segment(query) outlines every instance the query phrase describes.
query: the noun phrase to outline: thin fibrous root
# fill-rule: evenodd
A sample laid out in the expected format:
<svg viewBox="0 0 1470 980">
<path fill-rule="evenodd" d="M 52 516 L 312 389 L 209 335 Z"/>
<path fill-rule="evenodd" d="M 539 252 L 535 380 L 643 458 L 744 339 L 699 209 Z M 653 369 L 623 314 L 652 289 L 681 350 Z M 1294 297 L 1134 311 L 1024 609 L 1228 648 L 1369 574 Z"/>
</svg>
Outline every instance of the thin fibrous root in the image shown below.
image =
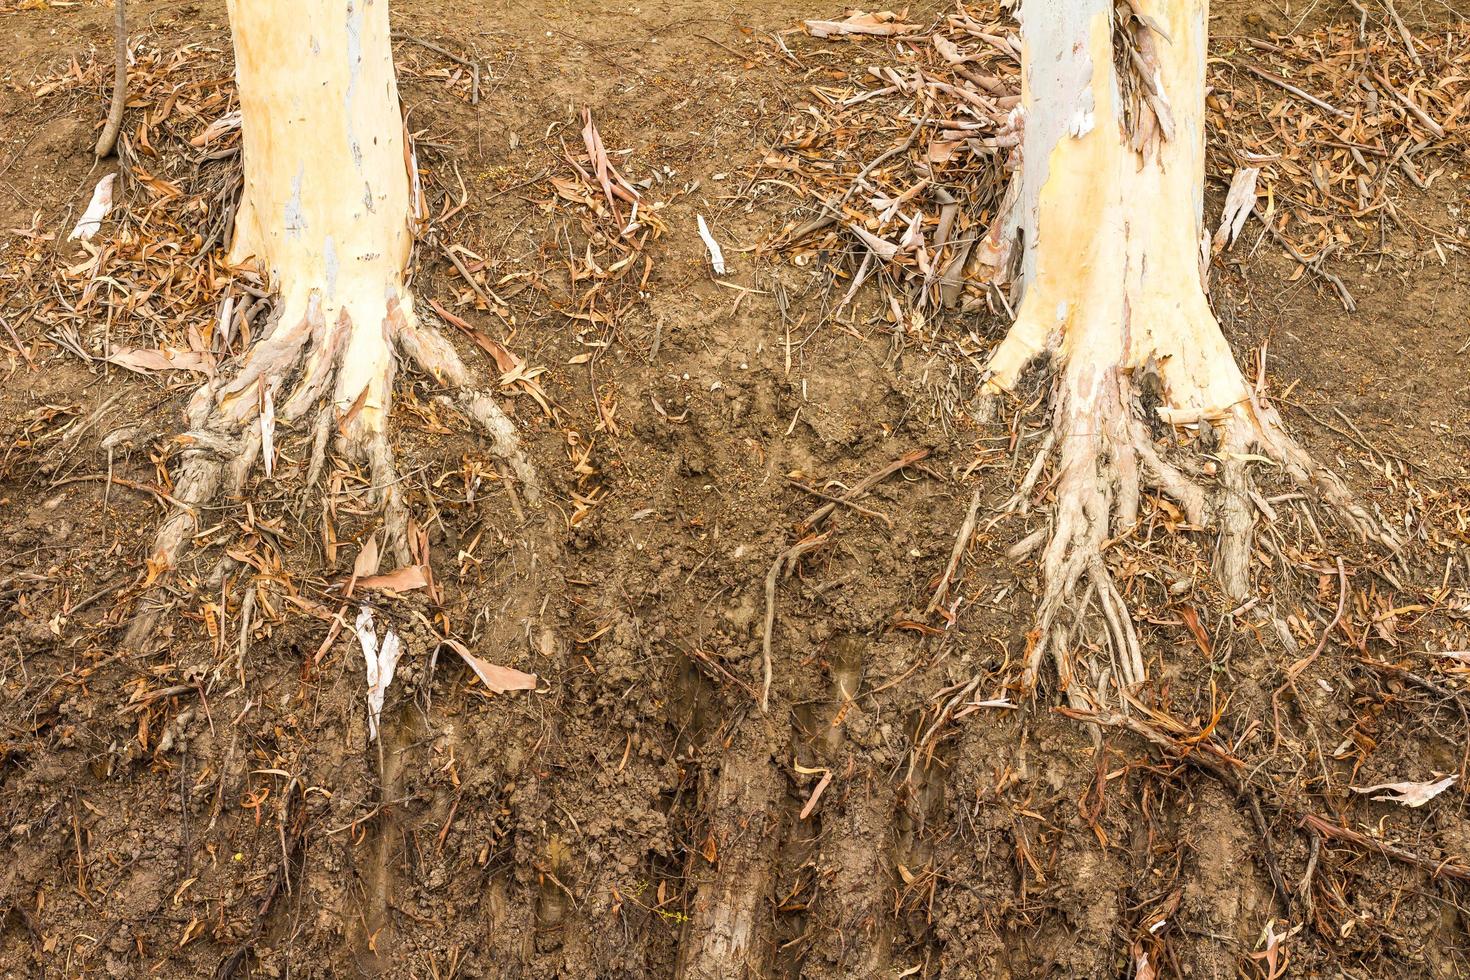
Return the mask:
<svg viewBox="0 0 1470 980">
<path fill-rule="evenodd" d="M 148 584 L 174 568 L 200 526 L 200 511 L 218 497 L 239 497 L 262 450 L 261 406 L 274 403 L 274 423 L 290 426 L 315 409 L 311 425 L 311 453 L 306 475 L 308 486 L 319 482 L 330 440 L 338 454 L 368 469 L 368 499 L 383 515 L 385 551 L 401 564 L 410 562 L 407 534 L 409 516 L 394 455 L 385 432 L 398 353 L 456 393 L 459 409 L 483 425 L 493 453 L 507 465 L 531 505 L 539 504 L 541 489 L 534 469 L 521 448 L 515 428 L 491 395 L 474 388 L 464 363 L 438 330 L 419 321 L 411 306 L 391 290 L 376 314 L 356 315 L 344 307 L 331 317 L 314 291 L 293 315 L 286 303 L 231 377 L 214 379 L 197 389 L 186 411 L 189 429 L 174 440 L 184 461 L 174 478 L 173 498 L 179 503 L 158 528 L 149 562 Z M 135 650 L 148 639 L 165 604 L 146 592 L 124 642 Z"/>
<path fill-rule="evenodd" d="M 1033 692 L 1048 653 L 1055 664 L 1061 689 L 1074 707 L 1102 703 L 1105 693 L 1079 679 L 1072 652 L 1079 639 L 1093 638 L 1108 660 L 1091 666 L 1092 678 L 1114 678 L 1124 694 L 1146 680 L 1140 643 L 1125 600 L 1106 564 L 1106 551 L 1137 524 L 1142 490 L 1155 490 L 1176 502 L 1191 526 L 1218 531 L 1216 574 L 1229 597 L 1241 601 L 1248 593 L 1253 520 L 1248 462 L 1264 457 L 1278 464 L 1297 484 L 1331 505 L 1360 535 L 1395 549 L 1399 543 L 1351 496 L 1337 475 L 1315 463 L 1284 431 L 1276 411 L 1251 393 L 1224 410 L 1187 419 L 1166 409 L 1160 412 L 1167 420 L 1198 425 L 1205 451 L 1220 460 L 1218 485 L 1212 493 L 1179 466 L 1164 460 L 1143 417 L 1130 371 L 1100 367 L 1082 360 L 1064 365 L 1053 404 L 1051 428 L 1019 491 L 1002 507 L 1002 514 L 1022 512 L 1047 461 L 1055 463 L 1050 492 L 1055 498 L 1048 531 L 1033 532 L 1010 552 L 1020 558 L 1045 540 L 1041 561 L 1043 584 L 1036 625 L 1021 678 L 1022 691 Z"/>
</svg>

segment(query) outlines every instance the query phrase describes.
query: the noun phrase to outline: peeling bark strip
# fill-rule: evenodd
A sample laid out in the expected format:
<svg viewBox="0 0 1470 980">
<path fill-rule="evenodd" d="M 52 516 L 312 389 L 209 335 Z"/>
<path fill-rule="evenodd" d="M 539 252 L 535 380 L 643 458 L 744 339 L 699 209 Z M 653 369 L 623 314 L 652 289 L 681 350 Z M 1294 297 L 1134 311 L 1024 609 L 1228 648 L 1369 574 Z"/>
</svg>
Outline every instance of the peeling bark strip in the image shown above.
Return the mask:
<svg viewBox="0 0 1470 980">
<path fill-rule="evenodd" d="M 1057 512 L 1042 560 L 1045 585 L 1038 609 L 1038 629 L 1022 683 L 1031 689 L 1046 653 L 1055 659 L 1063 691 L 1078 705 L 1113 684 L 1126 690 L 1143 682 L 1146 669 L 1127 608 L 1103 560 L 1109 541 L 1136 522 L 1144 486 L 1177 499 L 1191 522 L 1222 529 L 1217 573 L 1228 592 L 1241 599 L 1247 590 L 1252 515 L 1248 509 L 1246 460 L 1265 455 L 1298 482 L 1319 491 L 1362 533 L 1393 542 L 1333 474 L 1317 466 L 1286 434 L 1275 411 L 1246 382 L 1211 311 L 1202 282 L 1205 72 L 1207 0 L 1131 0 L 1117 7 L 1108 0 L 1023 0 L 1022 165 L 1010 196 L 1017 209 L 1001 221 L 990 247 L 1001 255 L 1019 237 L 1023 294 L 1015 323 L 989 360 L 986 393 L 992 399 L 1014 390 L 1027 366 L 1045 357 L 1059 372 L 1051 413 L 1056 473 Z M 1161 420 L 1220 456 L 1220 485 L 1212 495 L 1164 457 L 1141 416 L 1138 394 L 1144 373 L 1156 376 L 1162 391 Z M 1079 628 L 1097 640 L 1102 653 L 1075 676 L 1071 648 Z"/>
</svg>

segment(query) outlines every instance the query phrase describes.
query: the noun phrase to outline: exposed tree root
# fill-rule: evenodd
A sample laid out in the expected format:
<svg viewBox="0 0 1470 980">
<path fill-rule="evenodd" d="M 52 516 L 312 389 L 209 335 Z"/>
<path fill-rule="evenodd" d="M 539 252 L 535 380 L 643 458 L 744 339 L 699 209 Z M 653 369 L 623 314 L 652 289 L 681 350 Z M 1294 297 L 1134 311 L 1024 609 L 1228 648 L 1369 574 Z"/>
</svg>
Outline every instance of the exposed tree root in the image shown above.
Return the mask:
<svg viewBox="0 0 1470 980">
<path fill-rule="evenodd" d="M 148 562 L 150 582 L 174 568 L 200 522 L 199 509 L 220 496 L 237 497 L 262 453 L 265 439 L 278 426 L 293 426 L 314 411 L 312 452 L 307 471 L 307 484 L 315 484 L 322 473 L 331 432 L 336 431 L 335 450 L 348 461 L 366 467 L 370 479 L 369 500 L 383 515 L 386 553 L 401 565 L 409 563 L 408 514 L 386 428 L 398 355 L 455 392 L 457 407 L 484 427 L 495 454 L 506 463 L 529 503 L 538 504 L 541 490 L 534 470 L 522 451 L 513 425 L 490 394 L 474 388 L 467 367 L 437 329 L 418 320 L 409 299 L 390 287 L 383 302 L 329 310 L 314 290 L 300 304 L 288 301 L 230 378 L 219 377 L 197 389 L 187 409 L 188 431 L 176 438 L 184 461 L 175 474 L 173 499 L 177 505 L 158 530 Z M 146 598 L 125 639 L 131 649 L 147 641 L 162 607 Z"/>
<path fill-rule="evenodd" d="M 386 952 L 396 935 L 392 904 L 398 885 L 397 869 L 403 841 L 410 830 L 410 821 L 402 806 L 414 771 L 422 762 L 425 731 L 417 705 L 406 703 L 385 716 L 380 735 L 388 744 L 379 743 L 378 812 L 366 830 L 363 841 L 353 848 L 354 863 L 361 889 L 361 907 L 350 921 L 359 961 L 365 964 L 376 963 Z"/>
<path fill-rule="evenodd" d="M 1178 372 L 1171 372 L 1175 387 L 1166 387 L 1158 416 L 1192 438 L 1197 460 L 1177 463 L 1167 461 L 1143 415 L 1141 381 L 1159 377 L 1153 355 L 1138 369 L 1059 351 L 1050 352 L 1063 359 L 1053 391 L 1050 430 L 1017 495 L 1005 506 L 1008 513 L 1027 509 L 1033 487 L 1049 461 L 1052 465 L 1051 491 L 1056 501 L 1047 533 L 1027 538 L 1017 556 L 1045 540 L 1041 561 L 1043 581 L 1034 636 L 1023 671 L 1022 689 L 1034 691 L 1043 659 L 1050 655 L 1056 666 L 1061 687 L 1075 707 L 1084 707 L 1112 682 L 1127 691 L 1146 679 L 1140 644 L 1122 595 L 1106 565 L 1106 551 L 1136 526 L 1143 492 L 1154 491 L 1175 501 L 1191 526 L 1218 531 L 1216 574 L 1230 598 L 1243 600 L 1250 590 L 1249 570 L 1254 518 L 1249 463 L 1277 464 L 1296 484 L 1331 505 L 1359 535 L 1395 547 L 1397 541 L 1350 494 L 1334 473 L 1320 466 L 1286 434 L 1277 413 L 1248 388 L 1228 353 L 1197 376 L 1209 379 L 1208 387 L 1234 388 L 1240 398 L 1210 408 L 1207 386 L 1181 385 Z M 992 376 L 987 397 L 994 398 L 1026 365 L 1012 356 L 1011 345 L 1025 342 L 1024 331 L 1007 338 L 992 360 L 1003 371 Z M 1089 677 L 1076 678 L 1071 649 L 1080 637 L 1096 638 L 1107 655 L 1089 665 Z M 1175 348 L 1188 358 L 1183 342 Z"/>
<path fill-rule="evenodd" d="M 798 737 L 825 773 L 813 786 L 827 788 L 820 796 L 813 787 L 800 794 L 802 810 L 796 819 L 808 829 L 792 833 L 794 840 L 805 837 L 817 874 L 810 910 L 800 925 L 812 941 L 798 969 L 801 976 L 814 980 L 891 975 L 894 922 L 892 913 L 894 817 L 898 806 L 895 781 L 875 770 L 864 748 L 848 742 L 848 723 L 863 710 L 857 703 L 870 650 L 869 638 L 846 634 L 833 640 L 826 653 L 830 668 L 827 698 L 795 706 Z"/>
<path fill-rule="evenodd" d="M 778 780 L 771 764 L 769 726 L 764 717 L 747 723 L 723 755 L 709 802 L 710 832 L 690 876 L 695 885 L 695 897 L 681 947 L 676 975 L 682 980 L 728 980 L 765 974 L 761 966 L 762 907 L 771 888 L 769 822 L 779 794 Z"/>
</svg>

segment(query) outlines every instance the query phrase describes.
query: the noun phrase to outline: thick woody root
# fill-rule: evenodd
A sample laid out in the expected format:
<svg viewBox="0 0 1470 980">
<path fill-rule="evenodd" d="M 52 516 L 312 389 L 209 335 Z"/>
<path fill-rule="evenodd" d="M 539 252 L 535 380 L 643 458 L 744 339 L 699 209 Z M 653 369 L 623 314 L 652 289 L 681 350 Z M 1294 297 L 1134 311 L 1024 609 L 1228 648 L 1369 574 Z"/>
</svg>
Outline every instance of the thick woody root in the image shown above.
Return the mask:
<svg viewBox="0 0 1470 980">
<path fill-rule="evenodd" d="M 408 514 L 386 428 L 398 355 L 455 392 L 458 408 L 483 426 L 496 456 L 507 466 L 529 504 L 538 504 L 540 491 L 535 471 L 521 449 L 514 427 L 490 394 L 474 389 L 466 366 L 438 330 L 419 321 L 409 300 L 391 288 L 383 301 L 327 312 L 315 291 L 295 311 L 289 302 L 229 378 L 219 377 L 197 389 L 187 409 L 188 430 L 176 438 L 183 461 L 174 478 L 175 508 L 159 528 L 148 563 L 150 582 L 174 568 L 201 523 L 200 510 L 220 496 L 238 497 L 261 455 L 264 438 L 279 426 L 292 426 L 311 413 L 312 447 L 306 482 L 314 486 L 322 473 L 333 431 L 337 454 L 366 468 L 370 479 L 369 501 L 383 516 L 386 552 L 401 565 L 410 562 L 407 541 Z M 125 640 L 134 649 L 148 638 L 162 608 L 146 596 Z"/>
<path fill-rule="evenodd" d="M 1021 685 L 1027 693 L 1035 690 L 1043 662 L 1051 656 L 1061 688 L 1075 708 L 1104 706 L 1110 686 L 1129 693 L 1147 679 L 1141 648 L 1129 610 L 1105 560 L 1108 548 L 1136 525 L 1143 491 L 1154 491 L 1176 501 L 1190 525 L 1218 532 L 1216 575 L 1228 596 L 1242 601 L 1250 590 L 1249 569 L 1256 500 L 1247 466 L 1254 457 L 1274 461 L 1297 485 L 1332 506 L 1360 535 L 1396 548 L 1397 541 L 1350 494 L 1337 475 L 1319 465 L 1286 434 L 1275 409 L 1262 403 L 1241 379 L 1239 400 L 1216 409 L 1199 408 L 1208 393 L 1179 386 L 1180 372 L 1172 372 L 1173 390 L 1165 385 L 1161 417 L 1194 431 L 1202 459 L 1174 464 L 1163 458 L 1143 417 L 1135 376 L 1153 370 L 1152 362 L 1137 372 L 1082 356 L 1063 357 L 1052 398 L 1051 427 L 1007 512 L 1025 511 L 1037 481 L 1051 462 L 1054 503 L 1049 529 L 1029 536 L 1010 552 L 1020 558 L 1044 542 L 1041 559 L 1043 587 Z M 1073 651 L 1083 640 L 1097 652 L 1082 666 L 1073 660 Z M 1240 376 L 1232 359 L 1204 369 L 1218 379 L 1224 371 Z M 984 396 L 990 400 L 1003 389 L 996 386 Z"/>
<path fill-rule="evenodd" d="M 805 750 L 798 758 L 823 771 L 787 804 L 798 808 L 786 841 L 793 858 L 816 868 L 806 914 L 796 917 L 792 932 L 812 940 L 796 972 L 810 980 L 890 976 L 894 927 L 892 904 L 895 820 L 898 792 L 894 781 L 875 770 L 865 750 L 848 739 L 848 725 L 862 710 L 857 701 L 870 651 L 869 638 L 851 633 L 835 638 L 827 648 L 827 697 L 794 705 L 795 737 Z M 840 792 L 830 784 L 835 774 L 861 791 Z M 784 860 L 781 880 L 786 880 L 794 861 Z"/>
<path fill-rule="evenodd" d="M 770 761 L 770 732 L 764 727 L 740 733 L 725 752 L 709 799 L 710 835 L 706 844 L 713 849 L 693 858 L 694 900 L 681 944 L 676 974 L 679 980 L 732 980 L 763 975 L 764 925 L 769 916 L 762 912 L 769 901 L 772 816 L 779 794 L 778 780 Z M 718 865 L 710 865 L 705 856 L 715 856 Z"/>
</svg>

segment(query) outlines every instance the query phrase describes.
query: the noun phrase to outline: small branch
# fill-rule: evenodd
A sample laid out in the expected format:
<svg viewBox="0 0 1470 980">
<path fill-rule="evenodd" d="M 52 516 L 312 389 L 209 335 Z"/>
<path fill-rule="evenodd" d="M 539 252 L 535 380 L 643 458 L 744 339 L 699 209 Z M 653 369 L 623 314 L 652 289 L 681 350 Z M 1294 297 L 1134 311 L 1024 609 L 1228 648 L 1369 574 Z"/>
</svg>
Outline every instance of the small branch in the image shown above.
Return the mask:
<svg viewBox="0 0 1470 980">
<path fill-rule="evenodd" d="M 1341 118 L 1350 118 L 1348 113 L 1320 99 L 1293 85 L 1279 76 L 1249 64 L 1244 64 L 1244 68 L 1253 74 L 1316 106 Z"/>
<path fill-rule="evenodd" d="M 1331 634 L 1341 622 L 1344 614 L 1349 582 L 1342 558 L 1340 556 L 1335 560 L 1339 579 L 1339 596 L 1336 612 L 1333 619 L 1324 630 L 1316 647 L 1310 655 L 1298 661 L 1287 670 L 1287 684 L 1293 683 L 1307 667 L 1321 655 Z"/>
<path fill-rule="evenodd" d="M 119 133 L 126 101 L 128 44 L 125 11 L 125 0 L 115 0 L 115 69 L 113 90 L 108 117 L 95 148 L 96 158 L 105 158 L 113 152 Z"/>
<path fill-rule="evenodd" d="M 1411 58 L 1416 65 L 1422 65 L 1422 60 L 1416 49 L 1413 37 L 1398 12 L 1392 0 L 1382 0 Z"/>
<path fill-rule="evenodd" d="M 932 614 L 944 601 L 976 526 L 981 500 L 980 489 L 974 492 L 965 518 L 957 534 L 955 543 L 949 561 L 932 598 L 926 609 L 926 614 Z"/>
<path fill-rule="evenodd" d="M 861 169 L 852 182 L 848 190 L 841 199 L 840 203 L 844 203 L 852 197 L 860 188 L 865 181 L 867 176 L 888 160 L 905 153 L 913 146 L 919 134 L 928 121 L 928 117 L 924 116 L 915 125 L 904 143 L 895 146 L 881 154 Z"/>
<path fill-rule="evenodd" d="M 169 504 L 188 512 L 193 513 L 193 508 L 186 503 L 177 499 L 156 486 L 105 474 L 95 474 L 67 478 L 51 484 L 52 488 L 83 482 L 106 482 L 109 486 L 115 485 L 151 494 L 161 502 Z"/>
<path fill-rule="evenodd" d="M 496 309 L 505 307 L 507 304 L 492 292 L 488 291 L 475 280 L 463 262 L 449 246 L 440 241 L 435 236 L 434 241 L 460 274 L 477 297 L 481 299 L 492 312 Z"/>
<path fill-rule="evenodd" d="M 1374 76 L 1384 88 L 1409 110 L 1434 136 L 1441 139 L 1445 137 L 1445 130 L 1417 104 L 1394 88 L 1384 73 L 1375 72 Z"/>
<path fill-rule="evenodd" d="M 442 46 L 416 36 L 398 33 L 392 35 L 393 40 L 413 43 L 439 54 L 472 72 L 472 90 L 471 105 L 477 105 L 479 101 L 480 81 L 480 71 L 478 63 L 456 55 Z"/>
<path fill-rule="evenodd" d="M 1263 225 L 1272 238 L 1288 252 L 1290 256 L 1333 287 L 1347 312 L 1355 312 L 1357 308 L 1355 300 L 1342 279 L 1335 274 L 1327 271 L 1320 266 L 1325 255 L 1320 255 L 1316 260 L 1306 258 L 1277 230 L 1271 222 L 1264 222 Z"/>
<path fill-rule="evenodd" d="M 1463 881 L 1470 881 L 1470 867 L 1460 863 L 1453 857 L 1442 860 L 1432 860 L 1410 851 L 1377 840 L 1359 832 L 1333 823 L 1314 814 L 1308 813 L 1303 816 L 1303 823 L 1323 836 L 1352 843 L 1374 851 L 1387 858 L 1419 868 L 1428 872 L 1434 877 L 1445 877 Z"/>
<path fill-rule="evenodd" d="M 926 752 L 933 743 L 942 728 L 954 714 L 961 704 L 971 698 L 982 682 L 984 676 L 977 672 L 970 680 L 959 686 L 957 690 L 951 688 L 941 692 L 935 697 L 942 697 L 950 691 L 954 691 L 939 709 L 934 720 L 928 726 L 920 738 L 915 741 L 910 763 L 911 773 L 920 754 Z"/>
<path fill-rule="evenodd" d="M 841 496 L 840 503 L 845 504 L 862 496 L 866 491 L 892 474 L 928 457 L 929 449 L 919 449 L 910 452 L 886 465 L 879 470 L 863 478 L 849 491 Z M 816 510 L 803 521 L 801 527 L 811 529 L 830 515 L 839 506 L 839 502 L 829 502 Z"/>
<path fill-rule="evenodd" d="M 893 522 L 888 516 L 878 511 L 866 508 L 850 500 L 829 494 L 800 482 L 796 480 L 790 480 L 793 486 L 807 493 L 837 505 L 849 508 L 859 513 L 876 518 L 884 522 L 889 528 L 893 528 Z"/>
</svg>

